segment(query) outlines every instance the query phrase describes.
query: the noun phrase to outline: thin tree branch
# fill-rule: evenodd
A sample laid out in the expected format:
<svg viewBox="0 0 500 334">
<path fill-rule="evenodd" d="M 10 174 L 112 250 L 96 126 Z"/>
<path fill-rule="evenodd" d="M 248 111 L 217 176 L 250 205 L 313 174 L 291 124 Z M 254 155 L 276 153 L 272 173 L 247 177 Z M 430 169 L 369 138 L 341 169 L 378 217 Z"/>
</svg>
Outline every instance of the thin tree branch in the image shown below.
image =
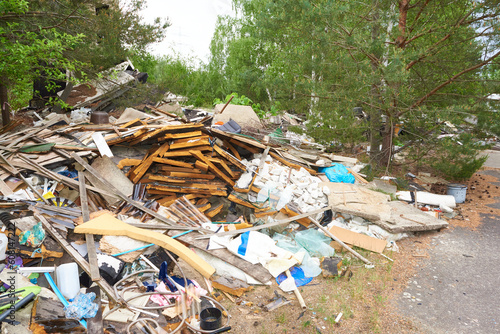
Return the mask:
<svg viewBox="0 0 500 334">
<path fill-rule="evenodd" d="M 487 64 L 499 56 L 500 56 L 500 51 L 494 55 L 486 60 L 480 63 L 466 69 L 465 69 L 452 77 L 446 81 L 435 87 L 435 88 L 425 95 L 411 106 L 410 109 L 412 109 L 419 106 L 420 105 L 437 92 L 444 87 L 452 83 L 456 79 L 465 74 L 481 67 Z"/>
</svg>

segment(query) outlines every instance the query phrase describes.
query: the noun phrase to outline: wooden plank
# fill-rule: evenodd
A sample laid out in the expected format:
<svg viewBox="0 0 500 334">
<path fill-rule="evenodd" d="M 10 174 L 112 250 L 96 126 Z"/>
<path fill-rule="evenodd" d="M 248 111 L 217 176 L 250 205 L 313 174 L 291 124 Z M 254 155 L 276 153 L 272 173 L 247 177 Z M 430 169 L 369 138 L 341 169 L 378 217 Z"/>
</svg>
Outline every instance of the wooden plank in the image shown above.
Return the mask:
<svg viewBox="0 0 500 334">
<path fill-rule="evenodd" d="M 169 152 L 167 152 L 162 156 L 167 158 L 170 157 L 185 157 L 190 156 L 192 155 L 188 152 L 191 150 L 187 149 L 189 150 L 177 150 Z M 195 148 L 197 150 L 205 152 L 208 151 L 213 151 L 213 148 L 210 146 L 199 146 Z"/>
<path fill-rule="evenodd" d="M 202 189 L 198 188 L 180 187 L 172 186 L 154 185 L 148 184 L 146 187 L 147 190 L 151 190 L 164 191 L 170 193 L 177 193 L 200 194 L 204 194 L 209 195 L 211 194 L 215 196 L 227 196 L 227 191 L 223 189 Z"/>
<path fill-rule="evenodd" d="M 159 147 L 142 163 L 135 168 L 130 172 L 129 177 L 134 184 L 138 182 L 147 171 L 153 162 L 154 158 L 155 158 L 161 153 L 165 150 L 168 150 L 168 144 L 166 143 Z"/>
<path fill-rule="evenodd" d="M 172 172 L 171 171 L 170 176 L 174 177 L 178 177 L 193 178 L 213 180 L 215 177 L 216 176 L 211 174 L 191 173 L 176 172 Z"/>
<path fill-rule="evenodd" d="M 317 173 L 315 170 L 290 162 L 277 154 L 273 152 L 269 152 L 270 155 L 275 159 L 279 161 L 285 165 L 289 167 L 293 168 L 297 170 L 300 170 L 300 168 L 304 168 L 305 169 L 312 175 L 317 175 Z"/>
<path fill-rule="evenodd" d="M 200 170 L 207 172 L 208 172 L 209 168 L 208 165 L 198 160 L 198 161 L 195 162 L 195 167 L 196 167 Z"/>
<path fill-rule="evenodd" d="M 205 216 L 209 217 L 207 218 L 212 218 L 221 212 L 223 208 L 223 204 L 218 205 L 218 206 L 211 209 L 205 213 Z"/>
<path fill-rule="evenodd" d="M 147 140 L 154 137 L 155 136 L 159 135 L 163 132 L 169 131 L 169 126 L 164 126 L 164 127 L 151 131 L 138 138 L 130 143 L 131 145 L 135 145 L 139 143 Z"/>
<path fill-rule="evenodd" d="M 216 135 L 225 139 L 229 138 L 235 140 L 239 142 L 245 143 L 257 148 L 264 149 L 265 149 L 266 145 L 262 144 L 256 140 L 240 135 L 226 132 L 225 132 L 215 128 L 210 128 L 210 134 L 212 135 Z"/>
<path fill-rule="evenodd" d="M 101 278 L 99 271 L 99 267 L 94 239 L 92 234 L 85 234 L 89 263 L 91 273 L 90 276 L 93 282 L 100 280 Z M 82 171 L 78 171 L 79 185 L 80 200 L 81 204 L 82 216 L 84 223 L 90 220 L 88 205 L 88 201 L 86 188 L 85 181 L 85 176 Z"/>
<path fill-rule="evenodd" d="M 223 168 L 230 176 L 233 180 L 234 178 L 235 180 L 236 176 L 234 173 L 224 161 L 220 159 L 214 158 L 208 158 L 211 162 L 220 164 Z"/>
<path fill-rule="evenodd" d="M 196 140 L 185 142 L 175 143 L 170 146 L 171 150 L 175 150 L 180 149 L 190 148 L 198 146 L 208 146 L 210 145 L 210 141 L 207 139 L 198 139 L 200 140 Z"/>
<path fill-rule="evenodd" d="M 166 183 L 174 183 L 175 186 L 190 187 L 198 187 L 206 189 L 212 189 L 221 188 L 225 187 L 225 183 L 219 181 L 200 179 L 198 183 L 196 179 L 176 179 L 171 177 L 151 174 L 148 177 L 150 180 L 163 182 Z"/>
<path fill-rule="evenodd" d="M 238 146 L 243 148 L 248 151 L 252 153 L 257 154 L 261 152 L 261 150 L 257 148 L 253 147 L 250 146 L 243 143 L 239 141 L 234 139 L 230 139 L 230 143 Z"/>
<path fill-rule="evenodd" d="M 139 159 L 133 159 L 125 158 L 121 160 L 120 161 L 117 166 L 120 169 L 122 169 L 127 166 L 136 166 L 138 165 L 143 161 Z"/>
<path fill-rule="evenodd" d="M 89 263 L 73 248 L 45 218 L 38 211 L 33 205 L 28 208 L 33 211 L 34 215 L 42 224 L 44 228 L 61 246 L 73 259 L 90 277 L 91 271 Z M 105 292 L 112 303 L 117 303 L 119 302 L 115 299 L 115 295 L 112 287 L 104 280 L 99 280 L 94 282 Z"/>
<path fill-rule="evenodd" d="M 191 154 L 199 160 L 201 160 L 204 164 L 208 165 L 208 169 L 210 170 L 216 175 L 227 183 L 232 186 L 236 183 L 232 180 L 225 174 L 220 170 L 211 162 L 210 162 L 208 158 L 203 155 L 200 151 L 191 151 Z"/>
<path fill-rule="evenodd" d="M 203 132 L 199 131 L 191 131 L 193 132 L 177 133 L 165 134 L 162 138 L 158 138 L 158 140 L 171 139 L 178 139 L 194 137 L 201 136 Z"/>
<path fill-rule="evenodd" d="M 71 156 L 92 174 L 107 186 L 109 190 L 128 203 L 132 205 L 142 211 L 152 216 L 169 225 L 175 225 L 175 223 L 166 218 L 154 211 L 145 207 L 142 203 L 136 202 L 130 199 L 106 180 L 102 178 L 100 174 L 80 157 L 74 153 L 72 153 Z"/>
<path fill-rule="evenodd" d="M 246 171 L 246 167 L 241 161 L 230 154 L 218 146 L 216 145 L 213 146 L 213 147 L 216 152 L 235 166 L 243 171 Z"/>
<path fill-rule="evenodd" d="M 193 164 L 175 160 L 171 159 L 168 159 L 156 157 L 154 159 L 153 157 L 153 162 L 175 166 L 180 167 L 188 168 L 192 168 L 193 166 Z"/>
<path fill-rule="evenodd" d="M 208 140 L 210 137 L 207 135 L 203 135 L 202 133 L 202 135 L 194 137 L 177 139 L 172 142 L 172 144 L 184 143 L 197 141 L 198 140 Z"/>
<path fill-rule="evenodd" d="M 161 174 L 169 175 L 173 172 L 190 173 L 202 173 L 202 170 L 194 168 L 188 168 L 176 167 L 161 165 L 163 166 L 158 166 L 159 171 L 163 173 Z"/>
<path fill-rule="evenodd" d="M 254 209 L 259 208 L 258 206 L 251 203 L 245 200 L 241 199 L 237 197 L 232 194 L 230 194 L 227 199 L 232 202 Z"/>
<path fill-rule="evenodd" d="M 227 140 L 224 140 L 223 142 L 224 144 L 238 160 L 241 160 L 241 156 L 240 156 L 238 151 L 234 148 L 234 146 L 230 144 Z"/>
<path fill-rule="evenodd" d="M 211 208 L 211 204 L 209 203 L 204 204 L 199 206 L 196 206 L 199 211 L 203 213 L 209 209 Z"/>
<path fill-rule="evenodd" d="M 131 126 L 136 123 L 139 123 L 140 121 L 140 119 L 138 118 L 135 119 L 130 121 L 120 126 L 120 128 L 127 128 Z"/>
</svg>

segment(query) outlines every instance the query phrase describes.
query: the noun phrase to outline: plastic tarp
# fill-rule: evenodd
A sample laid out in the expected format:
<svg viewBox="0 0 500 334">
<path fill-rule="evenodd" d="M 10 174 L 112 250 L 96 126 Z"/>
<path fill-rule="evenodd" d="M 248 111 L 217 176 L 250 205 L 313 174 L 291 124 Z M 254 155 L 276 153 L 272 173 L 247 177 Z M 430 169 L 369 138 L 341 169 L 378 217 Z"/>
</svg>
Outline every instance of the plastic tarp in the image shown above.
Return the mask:
<svg viewBox="0 0 500 334">
<path fill-rule="evenodd" d="M 331 182 L 340 183 L 351 183 L 351 184 L 355 183 L 355 177 L 351 174 L 349 172 L 345 166 L 341 164 L 335 162 L 332 166 L 328 167 L 322 167 L 317 170 L 321 173 L 324 173 Z"/>
</svg>

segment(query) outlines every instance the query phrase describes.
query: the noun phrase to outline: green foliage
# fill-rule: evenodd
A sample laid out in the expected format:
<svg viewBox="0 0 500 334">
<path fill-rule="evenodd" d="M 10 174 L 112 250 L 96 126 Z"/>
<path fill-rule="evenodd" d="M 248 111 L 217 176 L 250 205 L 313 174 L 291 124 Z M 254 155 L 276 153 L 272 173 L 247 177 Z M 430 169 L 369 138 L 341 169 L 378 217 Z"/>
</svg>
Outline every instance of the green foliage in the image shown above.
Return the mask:
<svg viewBox="0 0 500 334">
<path fill-rule="evenodd" d="M 117 64 L 131 55 L 131 46 L 136 50 L 144 50 L 148 44 L 162 39 L 168 23 L 158 20 L 153 24 L 144 24 L 138 12 L 146 2 L 142 0 L 131 0 L 121 6 L 111 4 L 108 8 L 98 1 L 91 0 L 77 1 L 70 0 L 52 1 L 36 0 L 30 1 L 0 0 L 0 89 L 8 92 L 13 109 L 26 105 L 31 94 L 30 84 L 34 78 L 42 77 L 48 80 L 66 80 L 65 69 L 73 74 L 70 80 L 77 83 L 96 76 L 98 72 Z"/>
<path fill-rule="evenodd" d="M 429 160 L 429 164 L 440 174 L 445 178 L 449 180 L 462 180 L 469 179 L 476 171 L 480 169 L 486 160 L 488 156 L 478 157 L 478 152 L 482 149 L 486 149 L 485 145 L 474 140 L 473 136 L 469 134 L 464 133 L 456 137 L 450 138 L 443 138 L 436 149 L 434 156 Z"/>
<path fill-rule="evenodd" d="M 390 161 L 394 137 L 392 129 L 397 124 L 404 124 L 405 136 L 398 138 L 398 144 L 406 150 L 416 143 L 434 140 L 433 129 L 440 122 L 447 120 L 459 127 L 464 125 L 471 116 L 477 117 L 477 124 L 468 131 L 478 137 L 498 132 L 500 122 L 490 121 L 498 118 L 498 103 L 486 102 L 485 97 L 492 93 L 499 93 L 500 70 L 496 60 L 500 53 L 491 52 L 498 49 L 500 38 L 500 7 L 491 1 L 478 2 L 445 0 L 438 2 L 420 1 L 401 11 L 390 1 L 363 0 L 359 1 L 263 0 L 235 0 L 234 4 L 239 13 L 238 18 L 220 17 L 212 43 L 212 68 L 226 79 L 224 85 L 228 90 L 244 95 L 268 111 L 275 102 L 280 102 L 283 109 L 308 116 L 308 133 L 320 142 L 343 146 L 349 149 L 361 142 L 370 140 L 372 158 L 384 166 Z M 352 114 L 353 107 L 362 107 L 369 117 L 364 121 L 357 121 Z"/>
</svg>

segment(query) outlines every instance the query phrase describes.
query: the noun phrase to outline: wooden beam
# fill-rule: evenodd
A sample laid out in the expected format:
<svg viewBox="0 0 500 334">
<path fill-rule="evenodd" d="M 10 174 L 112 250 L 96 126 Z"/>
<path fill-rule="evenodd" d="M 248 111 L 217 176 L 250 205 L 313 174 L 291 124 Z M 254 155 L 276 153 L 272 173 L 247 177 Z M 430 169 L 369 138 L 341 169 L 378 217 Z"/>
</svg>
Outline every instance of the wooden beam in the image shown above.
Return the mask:
<svg viewBox="0 0 500 334">
<path fill-rule="evenodd" d="M 90 276 L 92 281 L 97 281 L 101 279 L 99 271 L 99 267 L 94 239 L 93 234 L 85 234 L 88 255 L 90 270 L 91 272 Z M 85 176 L 82 171 L 78 171 L 79 185 L 80 198 L 82 214 L 83 221 L 84 223 L 90 220 L 88 205 L 88 201 L 86 188 L 85 183 Z"/>
</svg>

